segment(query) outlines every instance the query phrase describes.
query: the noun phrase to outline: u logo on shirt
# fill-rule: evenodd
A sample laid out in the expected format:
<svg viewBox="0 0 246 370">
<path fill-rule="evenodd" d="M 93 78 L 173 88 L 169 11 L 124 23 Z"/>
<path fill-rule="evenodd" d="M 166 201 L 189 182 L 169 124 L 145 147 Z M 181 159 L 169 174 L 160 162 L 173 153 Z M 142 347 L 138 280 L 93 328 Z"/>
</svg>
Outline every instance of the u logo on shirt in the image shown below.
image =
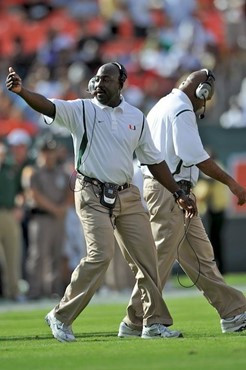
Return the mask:
<svg viewBox="0 0 246 370">
<path fill-rule="evenodd" d="M 136 130 L 136 126 L 131 124 L 129 124 L 128 127 L 130 130 Z"/>
</svg>

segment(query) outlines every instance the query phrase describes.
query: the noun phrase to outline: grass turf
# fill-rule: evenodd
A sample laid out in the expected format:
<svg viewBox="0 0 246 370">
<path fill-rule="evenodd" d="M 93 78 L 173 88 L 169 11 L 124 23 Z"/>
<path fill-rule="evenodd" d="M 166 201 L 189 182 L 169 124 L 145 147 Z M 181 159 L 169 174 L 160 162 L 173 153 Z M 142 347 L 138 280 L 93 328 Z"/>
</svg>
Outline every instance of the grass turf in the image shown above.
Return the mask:
<svg viewBox="0 0 246 370">
<path fill-rule="evenodd" d="M 0 370 L 61 370 L 65 369 L 102 370 L 125 370 L 186 369 L 191 370 L 196 369 L 225 370 L 234 368 L 238 370 L 246 368 L 245 352 L 246 346 L 246 332 L 226 334 L 222 334 L 220 329 L 219 318 L 216 312 L 202 296 L 194 296 L 187 298 L 171 298 L 165 299 L 176 323 L 173 327 L 183 331 L 184 338 L 167 340 L 117 339 L 118 325 L 125 312 L 125 304 L 90 304 L 81 316 L 75 321 L 73 327 L 77 340 L 73 343 L 58 343 L 52 336 L 48 327 L 44 322 L 44 315 L 48 312 L 43 310 L 3 312 L 0 315 Z"/>
</svg>

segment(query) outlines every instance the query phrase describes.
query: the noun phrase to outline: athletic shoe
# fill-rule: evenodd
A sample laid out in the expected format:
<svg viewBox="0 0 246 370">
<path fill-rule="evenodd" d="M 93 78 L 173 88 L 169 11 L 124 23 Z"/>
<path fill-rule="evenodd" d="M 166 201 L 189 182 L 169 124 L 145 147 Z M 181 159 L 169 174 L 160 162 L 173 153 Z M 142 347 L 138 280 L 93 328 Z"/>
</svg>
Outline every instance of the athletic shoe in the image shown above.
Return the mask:
<svg viewBox="0 0 246 370">
<path fill-rule="evenodd" d="M 53 310 L 46 315 L 45 320 L 46 322 L 49 326 L 51 330 L 53 335 L 58 341 L 63 342 L 71 342 L 76 340 L 71 328 L 71 326 L 68 326 L 63 323 L 57 319 L 54 315 L 54 314 Z"/>
<path fill-rule="evenodd" d="M 221 325 L 222 333 L 233 332 L 240 332 L 246 330 L 246 312 L 243 313 L 230 318 L 225 319 L 221 319 L 221 322 L 220 320 Z"/>
<path fill-rule="evenodd" d="M 120 324 L 119 328 L 118 337 L 122 338 L 127 337 L 141 337 L 142 330 L 138 330 L 130 328 L 126 323 L 122 321 Z"/>
<path fill-rule="evenodd" d="M 152 339 L 171 338 L 178 338 L 183 337 L 182 333 L 178 331 L 168 329 L 167 327 L 161 324 L 154 324 L 150 326 L 144 326 L 142 332 L 141 338 L 146 339 Z"/>
</svg>

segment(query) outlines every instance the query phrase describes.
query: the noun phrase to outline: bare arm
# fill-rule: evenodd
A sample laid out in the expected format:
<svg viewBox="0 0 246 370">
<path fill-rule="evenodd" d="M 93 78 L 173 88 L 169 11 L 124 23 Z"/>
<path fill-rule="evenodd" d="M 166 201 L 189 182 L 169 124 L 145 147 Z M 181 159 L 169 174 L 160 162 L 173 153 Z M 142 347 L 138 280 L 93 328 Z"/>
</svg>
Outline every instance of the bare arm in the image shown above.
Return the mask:
<svg viewBox="0 0 246 370">
<path fill-rule="evenodd" d="M 210 158 L 196 165 L 203 173 L 220 182 L 228 186 L 232 193 L 236 195 L 238 199 L 238 203 L 239 205 L 243 205 L 246 201 L 246 189 L 236 182 L 232 177 L 219 167 L 213 159 Z"/>
<path fill-rule="evenodd" d="M 29 106 L 38 112 L 53 118 L 55 117 L 55 106 L 53 103 L 43 96 L 34 92 L 28 90 L 23 87 L 21 78 L 20 77 L 13 69 L 11 66 L 9 69 L 9 73 L 6 79 L 6 85 L 7 89 L 17 94 L 24 99 Z"/>
<path fill-rule="evenodd" d="M 173 178 L 168 166 L 167 165 L 165 161 L 160 162 L 162 163 L 152 165 L 148 165 L 148 167 L 150 171 L 156 180 L 158 181 L 173 194 L 175 192 L 181 189 L 179 187 Z M 185 210 L 186 214 L 186 217 L 190 217 L 191 218 L 197 213 L 197 209 L 195 203 L 188 197 L 184 195 L 177 200 L 177 202 L 181 208 Z"/>
<path fill-rule="evenodd" d="M 173 178 L 169 169 L 165 161 L 160 162 L 162 163 L 152 165 L 148 165 L 148 168 L 154 177 L 156 179 L 166 188 L 172 193 L 173 193 L 180 189 L 179 187 Z"/>
</svg>

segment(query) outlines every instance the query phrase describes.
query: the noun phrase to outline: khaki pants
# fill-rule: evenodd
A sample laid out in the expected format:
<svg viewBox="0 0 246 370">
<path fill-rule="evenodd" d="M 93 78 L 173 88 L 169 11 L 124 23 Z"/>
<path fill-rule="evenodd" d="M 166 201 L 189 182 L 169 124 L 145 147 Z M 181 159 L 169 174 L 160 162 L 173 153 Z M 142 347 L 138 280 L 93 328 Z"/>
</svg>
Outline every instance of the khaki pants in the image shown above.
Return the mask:
<svg viewBox="0 0 246 370">
<path fill-rule="evenodd" d="M 19 224 L 14 218 L 12 210 L 0 210 L 0 260 L 2 275 L 3 292 L 3 296 L 6 298 L 16 299 L 19 295 L 18 280 L 20 279 L 21 259 L 21 229 Z"/>
<path fill-rule="evenodd" d="M 104 282 L 105 286 L 112 290 L 119 292 L 130 289 L 132 290 L 135 282 L 134 276 L 129 266 L 123 257 L 120 249 L 117 242 L 115 240 L 115 249 L 113 258 L 110 263 L 108 269 L 106 273 Z"/>
<path fill-rule="evenodd" d="M 98 187 L 76 179 L 75 200 L 76 210 L 82 222 L 87 246 L 87 256 L 83 258 L 72 274 L 71 281 L 66 290 L 63 298 L 55 309 L 55 316 L 67 325 L 71 324 L 86 306 L 102 282 L 106 271 L 113 256 L 115 245 L 114 234 L 123 252 L 124 256 L 135 276 L 137 281 L 136 285 L 141 293 L 141 307 L 143 314 L 141 320 L 146 326 L 155 323 L 171 324 L 172 320 L 161 295 L 160 281 L 157 270 L 157 255 L 148 217 L 142 205 L 138 188 L 132 185 L 128 188 L 119 192 L 112 219 L 110 218 L 108 209 L 100 204 Z M 126 318 L 126 322 L 133 327 L 139 324 L 131 314 Z M 115 223 L 115 231 L 113 225 Z"/>
<path fill-rule="evenodd" d="M 219 271 L 215 262 L 213 248 L 208 238 L 201 220 L 199 216 L 189 219 L 185 219 L 183 211 L 177 206 L 171 193 L 157 182 L 155 179 L 144 179 L 144 197 L 148 205 L 152 230 L 155 241 L 158 254 L 158 265 L 162 288 L 164 287 L 176 259 L 186 273 L 202 292 L 209 302 L 217 311 L 221 318 L 227 318 L 241 313 L 246 310 L 246 298 L 241 292 L 227 285 Z M 141 306 L 139 292 L 135 288 L 131 298 L 132 305 L 131 309 L 137 317 L 140 317 Z"/>
</svg>

